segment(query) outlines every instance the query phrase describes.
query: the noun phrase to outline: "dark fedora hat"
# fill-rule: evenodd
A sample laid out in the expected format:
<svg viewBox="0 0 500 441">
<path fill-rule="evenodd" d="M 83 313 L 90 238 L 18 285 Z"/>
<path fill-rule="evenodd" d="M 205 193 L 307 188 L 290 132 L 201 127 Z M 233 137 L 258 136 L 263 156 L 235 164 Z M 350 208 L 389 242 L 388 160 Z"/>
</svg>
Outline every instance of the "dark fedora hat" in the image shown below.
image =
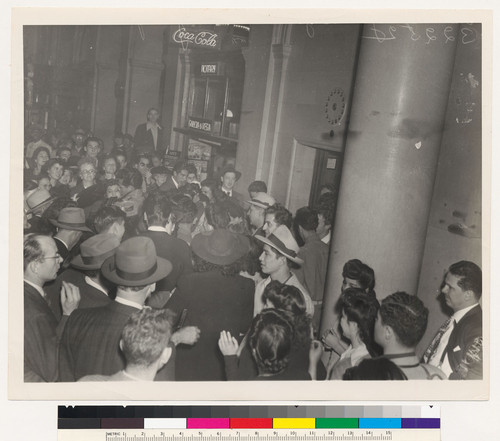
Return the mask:
<svg viewBox="0 0 500 441">
<path fill-rule="evenodd" d="M 151 238 L 138 236 L 139 237 L 133 237 L 123 242 L 116 250 L 114 255 L 106 259 L 101 268 L 102 274 L 109 280 L 117 285 L 130 286 L 138 286 L 151 284 L 164 278 L 172 271 L 172 265 L 170 261 L 157 256 L 155 246 Z"/>
<path fill-rule="evenodd" d="M 58 220 L 50 219 L 50 222 L 57 227 L 62 229 L 82 231 L 89 232 L 93 231 L 85 225 L 85 214 L 83 208 L 73 207 L 66 207 L 61 210 L 57 219 Z"/>
<path fill-rule="evenodd" d="M 223 177 L 226 173 L 230 172 L 235 174 L 236 181 L 240 179 L 241 175 L 241 172 L 237 171 L 234 166 L 235 165 L 229 164 L 222 168 L 220 172 L 220 176 Z"/>
<path fill-rule="evenodd" d="M 80 254 L 71 261 L 71 266 L 83 270 L 87 270 L 100 269 L 104 261 L 109 257 L 113 255 L 120 244 L 118 237 L 109 233 L 101 233 L 93 236 L 81 243 L 80 248 Z"/>
<path fill-rule="evenodd" d="M 222 229 L 217 229 L 208 233 L 201 233 L 195 236 L 191 243 L 191 248 L 193 252 L 204 260 L 217 265 L 228 265 L 235 262 L 249 252 L 250 248 L 249 240 L 245 236 Z"/>
</svg>

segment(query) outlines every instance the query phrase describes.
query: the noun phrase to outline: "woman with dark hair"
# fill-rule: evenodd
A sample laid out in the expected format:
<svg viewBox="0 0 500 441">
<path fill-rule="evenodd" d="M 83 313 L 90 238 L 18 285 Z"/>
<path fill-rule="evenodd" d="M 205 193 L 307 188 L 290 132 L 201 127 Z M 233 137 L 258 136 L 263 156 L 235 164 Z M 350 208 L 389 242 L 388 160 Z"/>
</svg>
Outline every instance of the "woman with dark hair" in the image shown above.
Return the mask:
<svg viewBox="0 0 500 441">
<path fill-rule="evenodd" d="M 346 369 L 357 365 L 364 359 L 377 356 L 381 354 L 381 350 L 378 345 L 374 342 L 374 327 L 378 310 L 380 305 L 375 297 L 356 288 L 347 288 L 342 294 L 336 308 L 341 316 L 340 325 L 343 336 L 351 343 L 344 352 L 340 354 L 340 358 L 333 362 L 329 362 L 327 368 L 327 378 L 332 380 L 341 379 Z M 322 348 L 318 344 L 317 352 L 321 355 Z M 312 354 L 312 359 L 319 359 L 318 354 Z M 314 373 L 312 375 L 314 379 Z"/>
<path fill-rule="evenodd" d="M 36 148 L 33 154 L 31 161 L 29 161 L 29 169 L 25 170 L 25 174 L 27 178 L 32 179 L 36 178 L 40 174 L 42 173 L 42 167 L 49 161 L 50 157 L 50 152 L 48 148 L 41 146 Z"/>
<path fill-rule="evenodd" d="M 250 328 L 249 341 L 249 346 L 258 370 L 258 375 L 254 380 L 310 380 L 306 370 L 301 377 L 296 372 L 289 369 L 294 342 L 294 324 L 293 315 L 287 311 L 275 309 L 265 309 L 255 317 Z"/>
<path fill-rule="evenodd" d="M 60 182 L 64 172 L 64 166 L 61 160 L 57 158 L 52 158 L 44 165 L 41 172 L 49 177 L 51 188 L 50 192 L 52 196 L 57 197 L 63 197 L 68 198 L 70 195 L 70 190 L 69 186 L 64 184 Z"/>
<path fill-rule="evenodd" d="M 240 261 L 249 251 L 248 238 L 223 230 L 216 230 L 207 234 L 199 234 L 193 238 L 191 245 L 194 261 L 194 272 L 181 276 L 178 280 L 177 287 L 165 306 L 177 314 L 177 319 L 182 321 L 185 316 L 184 325 L 197 326 L 201 332 L 199 341 L 192 347 L 181 345 L 177 347 L 176 360 L 176 380 L 185 381 L 220 381 L 225 379 L 224 360 L 217 347 L 217 342 L 222 330 L 228 330 L 236 337 L 242 336 L 248 329 L 252 320 L 254 285 L 252 281 L 239 275 Z"/>
<path fill-rule="evenodd" d="M 384 357 L 379 357 L 377 358 L 363 360 L 356 366 L 347 369 L 343 375 L 343 380 L 365 381 L 369 381 L 373 380 L 377 381 L 384 380 L 409 380 L 405 374 L 395 363 Z"/>
<path fill-rule="evenodd" d="M 309 353 L 312 331 L 310 318 L 306 313 L 305 299 L 299 289 L 293 286 L 283 284 L 277 281 L 272 281 L 265 288 L 262 300 L 265 305 L 265 310 L 277 310 L 286 312 L 289 316 L 292 326 L 291 346 L 289 356 L 288 379 L 311 379 L 308 373 L 309 363 Z M 228 332 L 222 331 L 219 341 L 219 346 L 225 358 L 226 366 L 226 372 L 228 380 L 246 380 L 253 379 L 258 373 L 257 366 L 252 362 L 250 341 L 251 331 L 245 336 L 239 347 L 234 337 Z"/>
</svg>

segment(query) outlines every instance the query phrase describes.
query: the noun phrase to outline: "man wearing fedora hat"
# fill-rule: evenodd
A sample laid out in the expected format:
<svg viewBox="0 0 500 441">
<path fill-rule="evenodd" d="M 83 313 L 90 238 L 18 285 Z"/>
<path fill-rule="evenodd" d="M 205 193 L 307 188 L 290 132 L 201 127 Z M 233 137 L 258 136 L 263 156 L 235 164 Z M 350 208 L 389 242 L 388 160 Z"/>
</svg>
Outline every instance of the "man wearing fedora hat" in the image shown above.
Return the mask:
<svg viewBox="0 0 500 441">
<path fill-rule="evenodd" d="M 25 218 L 26 222 L 24 230 L 24 234 L 33 233 L 37 233 L 41 232 L 41 226 L 39 225 L 41 221 L 41 217 L 43 213 L 56 198 L 52 196 L 47 190 L 41 189 L 36 189 L 26 200 Z"/>
<path fill-rule="evenodd" d="M 51 219 L 50 222 L 57 227 L 57 232 L 54 238 L 59 253 L 64 260 L 68 258 L 69 253 L 74 246 L 78 243 L 82 236 L 83 232 L 93 232 L 85 225 L 85 216 L 83 208 L 73 207 L 66 207 L 61 210 L 57 219 Z"/>
<path fill-rule="evenodd" d="M 266 210 L 271 207 L 276 203 L 275 199 L 267 193 L 261 193 L 256 194 L 251 200 L 247 201 L 249 208 L 247 212 L 247 215 L 250 227 L 252 230 L 254 236 L 259 235 L 265 236 L 264 226 L 265 222 L 265 218 Z"/>
<path fill-rule="evenodd" d="M 71 267 L 61 273 L 53 282 L 48 284 L 46 289 L 51 307 L 57 317 L 60 317 L 62 311 L 57 297 L 63 282 L 71 283 L 80 289 L 81 297 L 79 309 L 103 306 L 107 304 L 111 301 L 110 294 L 110 288 L 100 273 L 100 269 L 105 259 L 113 255 L 120 242 L 118 238 L 112 234 L 108 233 L 106 234 L 98 234 L 93 236 L 81 243 L 80 250 L 80 254 L 71 260 Z"/>
<path fill-rule="evenodd" d="M 24 380 L 28 382 L 46 382 L 55 381 L 57 377 L 58 340 L 69 316 L 78 305 L 80 298 L 79 289 L 71 284 L 63 283 L 59 294 L 64 317 L 60 321 L 53 314 L 47 302 L 44 286 L 47 282 L 55 278 L 62 259 L 58 253 L 53 239 L 48 236 L 31 234 L 24 237 L 24 362 Z"/>
<path fill-rule="evenodd" d="M 194 256 L 194 272 L 179 279 L 177 288 L 166 305 L 180 317 L 183 310 L 187 310 L 185 323 L 199 327 L 201 331 L 200 341 L 192 347 L 178 346 L 176 356 L 176 379 L 182 381 L 225 381 L 224 359 L 217 348 L 221 330 L 228 330 L 235 337 L 242 337 L 247 330 L 252 320 L 254 284 L 252 280 L 239 275 L 240 266 L 239 262 L 250 250 L 247 237 L 222 229 L 217 229 L 207 234 L 201 233 L 192 238 L 191 246 Z"/>
<path fill-rule="evenodd" d="M 303 260 L 298 257 L 299 247 L 292 234 L 288 228 L 284 225 L 280 225 L 267 238 L 263 235 L 256 235 L 255 238 L 264 243 L 264 249 L 260 257 L 260 260 L 263 272 L 270 276 L 259 282 L 255 288 L 254 309 L 254 315 L 257 315 L 264 307 L 262 300 L 262 295 L 266 286 L 273 280 L 299 288 L 304 297 L 306 305 L 306 313 L 312 317 L 314 310 L 314 306 L 310 296 L 306 289 L 299 281 L 295 275 L 291 270 L 292 265 L 296 267 L 303 264 Z"/>
<path fill-rule="evenodd" d="M 242 206 L 245 201 L 244 195 L 240 193 L 233 189 L 235 183 L 239 180 L 241 176 L 241 172 L 237 171 L 233 164 L 228 164 L 222 169 L 220 173 L 221 177 L 220 176 L 221 183 L 220 187 L 221 191 L 240 205 Z"/>
<path fill-rule="evenodd" d="M 125 364 L 119 348 L 120 336 L 127 320 L 136 311 L 141 310 L 155 288 L 156 282 L 167 276 L 172 271 L 172 264 L 167 260 L 157 256 L 154 244 L 151 239 L 143 237 L 134 237 L 125 241 L 116 249 L 115 253 L 104 261 L 101 271 L 105 278 L 117 286 L 116 299 L 103 307 L 76 310 L 70 317 L 61 340 L 59 365 L 60 369 L 60 381 L 74 381 L 86 375 L 111 375 L 124 368 Z M 171 337 L 174 343 L 182 342 L 195 343 L 199 332 L 193 327 Z M 173 369 L 164 371 L 164 367 L 157 378 L 173 380 L 174 376 Z"/>
</svg>

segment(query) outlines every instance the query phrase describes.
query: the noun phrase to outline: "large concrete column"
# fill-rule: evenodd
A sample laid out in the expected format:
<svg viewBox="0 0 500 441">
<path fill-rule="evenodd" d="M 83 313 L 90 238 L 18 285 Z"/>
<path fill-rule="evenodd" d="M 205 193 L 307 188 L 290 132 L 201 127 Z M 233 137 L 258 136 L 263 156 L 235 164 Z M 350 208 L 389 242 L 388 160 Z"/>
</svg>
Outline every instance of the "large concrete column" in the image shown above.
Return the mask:
<svg viewBox="0 0 500 441">
<path fill-rule="evenodd" d="M 340 294 L 343 264 L 349 259 L 358 258 L 375 269 L 377 295 L 380 299 L 397 290 L 403 290 L 416 294 L 444 120 L 452 75 L 457 38 L 457 25 L 406 25 L 365 25 L 363 29 L 341 180 L 334 232 L 331 243 L 331 250 L 323 313 L 322 328 L 326 329 L 334 323 L 333 308 Z"/>
</svg>

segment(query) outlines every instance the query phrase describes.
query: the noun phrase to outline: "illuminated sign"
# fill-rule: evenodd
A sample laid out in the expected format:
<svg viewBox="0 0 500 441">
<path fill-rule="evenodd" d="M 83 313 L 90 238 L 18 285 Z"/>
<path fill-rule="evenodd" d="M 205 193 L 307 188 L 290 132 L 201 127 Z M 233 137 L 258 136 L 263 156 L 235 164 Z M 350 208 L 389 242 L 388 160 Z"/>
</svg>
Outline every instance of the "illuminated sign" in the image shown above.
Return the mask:
<svg viewBox="0 0 500 441">
<path fill-rule="evenodd" d="M 188 119 L 188 127 L 192 129 L 198 130 L 206 132 L 212 132 L 212 126 L 213 122 L 210 120 L 190 116 Z"/>
<path fill-rule="evenodd" d="M 220 49 L 221 43 L 221 39 L 220 34 L 216 33 L 213 29 L 208 29 L 197 26 L 180 26 L 177 30 L 172 33 L 172 40 L 174 43 L 181 44 L 184 49 L 187 49 L 192 46 L 197 47 L 213 49 Z"/>
</svg>

